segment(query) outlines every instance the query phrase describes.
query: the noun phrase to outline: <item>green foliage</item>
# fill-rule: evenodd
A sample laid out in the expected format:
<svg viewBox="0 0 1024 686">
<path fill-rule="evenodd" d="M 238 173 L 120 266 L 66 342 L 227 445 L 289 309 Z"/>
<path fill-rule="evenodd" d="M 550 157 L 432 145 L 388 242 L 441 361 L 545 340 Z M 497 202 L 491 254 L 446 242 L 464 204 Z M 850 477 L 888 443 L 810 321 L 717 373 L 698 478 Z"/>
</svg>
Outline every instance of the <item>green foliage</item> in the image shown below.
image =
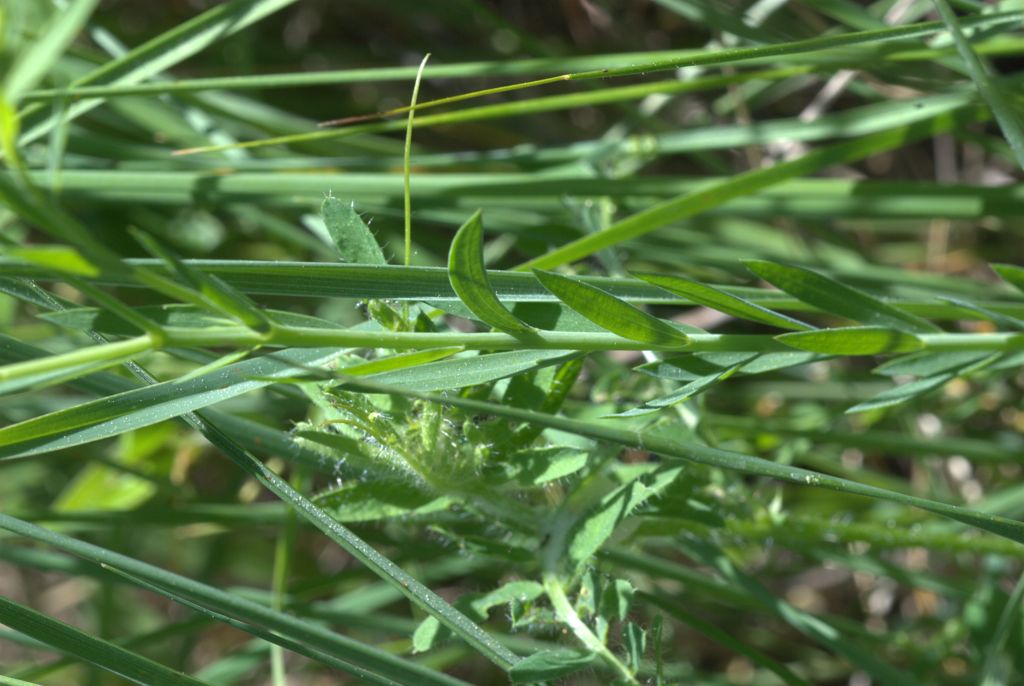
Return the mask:
<svg viewBox="0 0 1024 686">
<path fill-rule="evenodd" d="M 1020 487 L 1024 388 L 1024 257 L 1014 232 L 1024 206 L 1020 183 L 1020 10 L 926 3 L 728 3 L 660 1 L 646 13 L 595 2 L 581 15 L 564 3 L 385 4 L 368 25 L 357 4 L 231 0 L 193 17 L 183 3 L 71 3 L 9 3 L 3 8 L 0 203 L 0 562 L 8 572 L 0 607 L 4 684 L 265 684 L 348 681 L 386 685 L 844 683 L 865 674 L 875 684 L 1011 684 L 1023 670 L 1021 620 L 1024 490 Z M 398 65 L 441 46 L 445 57 L 425 69 Z M 692 46 L 663 51 L 682 34 Z"/>
</svg>

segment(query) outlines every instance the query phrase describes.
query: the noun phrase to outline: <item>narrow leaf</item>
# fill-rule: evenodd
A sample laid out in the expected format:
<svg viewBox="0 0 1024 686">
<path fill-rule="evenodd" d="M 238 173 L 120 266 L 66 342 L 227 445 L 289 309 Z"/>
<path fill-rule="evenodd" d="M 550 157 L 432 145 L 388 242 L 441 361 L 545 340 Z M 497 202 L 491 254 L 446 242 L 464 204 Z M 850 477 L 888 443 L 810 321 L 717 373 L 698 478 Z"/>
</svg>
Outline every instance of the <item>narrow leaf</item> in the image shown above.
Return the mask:
<svg viewBox="0 0 1024 686">
<path fill-rule="evenodd" d="M 169 381 L 116 394 L 21 422 L 0 429 L 0 458 L 45 453 L 98 440 L 162 421 L 267 386 L 271 381 L 250 379 L 254 377 L 270 378 L 298 374 L 308 367 L 327 364 L 343 353 L 338 348 L 287 350 L 233 364 L 201 377 L 185 381 Z"/>
<path fill-rule="evenodd" d="M 818 353 L 837 355 L 866 355 L 913 352 L 922 348 L 924 344 L 918 337 L 901 331 L 879 327 L 846 327 L 842 328 L 784 334 L 775 338 L 781 342 L 798 349 Z"/>
<path fill-rule="evenodd" d="M 585 653 L 564 649 L 537 652 L 521 660 L 510 669 L 509 676 L 513 684 L 526 684 L 551 680 L 563 677 L 575 672 L 589 665 L 594 659 L 594 653 Z"/>
<path fill-rule="evenodd" d="M 554 364 L 574 352 L 564 350 L 518 350 L 506 352 L 452 358 L 411 368 L 368 375 L 364 377 L 370 382 L 399 386 L 420 391 L 445 390 L 486 383 L 528 370 Z"/>
<path fill-rule="evenodd" d="M 614 532 L 615 528 L 639 506 L 671 484 L 682 471 L 682 467 L 675 466 L 658 470 L 625 484 L 606 496 L 584 516 L 574 528 L 571 534 L 568 549 L 569 559 L 576 568 L 586 563 Z"/>
<path fill-rule="evenodd" d="M 786 329 L 809 330 L 814 328 L 804 322 L 761 306 L 741 297 L 728 293 L 717 288 L 682 277 L 650 273 L 633 273 L 634 276 L 677 295 L 684 297 L 693 302 L 739 318 Z"/>
<path fill-rule="evenodd" d="M 894 406 L 906 402 L 930 392 L 954 378 L 955 374 L 948 373 L 920 378 L 887 390 L 868 400 L 857 404 L 847 409 L 846 412 L 851 414 Z"/>
<path fill-rule="evenodd" d="M 533 328 L 519 319 L 502 305 L 489 281 L 483 260 L 482 226 L 481 213 L 478 209 L 458 231 L 451 244 L 448 260 L 448 274 L 452 288 L 466 306 L 482 321 L 497 329 L 511 334 L 532 332 Z"/>
<path fill-rule="evenodd" d="M 343 262 L 361 264 L 384 265 L 387 261 L 376 239 L 362 218 L 356 211 L 353 202 L 344 202 L 334 196 L 327 196 L 321 205 L 321 214 L 329 234 Z"/>
<path fill-rule="evenodd" d="M 991 267 L 1003 280 L 1012 285 L 1021 291 L 1024 291 L 1024 267 L 1010 264 L 992 264 Z"/>
<path fill-rule="evenodd" d="M 41 30 L 37 39 L 30 41 L 27 48 L 21 52 L 8 70 L 3 84 L 4 98 L 12 104 L 17 102 L 25 92 L 35 87 L 46 75 L 60 58 L 88 20 L 99 0 L 73 0 L 70 4 L 54 10 L 48 22 Z"/>
<path fill-rule="evenodd" d="M 101 271 L 73 247 L 61 245 L 34 245 L 28 246 L 8 248 L 5 252 L 9 255 L 33 263 L 54 271 L 89 277 L 97 277 Z"/>
<path fill-rule="evenodd" d="M 761 260 L 747 260 L 743 262 L 751 272 L 793 296 L 827 313 L 838 315 L 869 325 L 892 328 L 912 333 L 939 333 L 939 328 L 927 321 L 897 308 L 862 291 L 840 283 L 817 272 L 799 267 Z"/>
<path fill-rule="evenodd" d="M 166 667 L 147 658 L 104 640 L 89 635 L 69 625 L 54 619 L 0 596 L 0 623 L 66 653 L 142 686 L 203 686 L 204 682 Z"/>
<path fill-rule="evenodd" d="M 649 314 L 630 304 L 598 288 L 574 279 L 549 272 L 534 270 L 534 274 L 544 287 L 566 304 L 595 323 L 611 332 L 623 337 L 659 346 L 685 346 L 688 342 L 688 337 L 670 324 Z"/>
</svg>

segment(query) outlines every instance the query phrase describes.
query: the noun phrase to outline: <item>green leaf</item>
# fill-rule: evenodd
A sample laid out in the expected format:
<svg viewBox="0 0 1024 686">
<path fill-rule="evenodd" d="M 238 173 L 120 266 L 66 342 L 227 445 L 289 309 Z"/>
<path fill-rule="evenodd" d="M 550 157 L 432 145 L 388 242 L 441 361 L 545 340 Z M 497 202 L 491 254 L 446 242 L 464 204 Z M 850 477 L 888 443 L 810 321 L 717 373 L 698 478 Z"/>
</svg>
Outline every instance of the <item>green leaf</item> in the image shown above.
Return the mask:
<svg viewBox="0 0 1024 686">
<path fill-rule="evenodd" d="M 141 269 L 136 270 L 137 276 L 151 286 L 159 290 L 166 286 L 170 295 L 181 297 L 201 307 L 206 307 L 234 318 L 248 327 L 258 331 L 268 331 L 272 326 L 271 322 L 259 307 L 244 294 L 218 277 L 194 268 L 150 236 L 140 231 L 129 229 L 133 237 L 153 255 L 161 259 L 188 286 L 184 290 L 161 274 Z"/>
<path fill-rule="evenodd" d="M 1003 280 L 1012 285 L 1021 291 L 1024 291 L 1024 267 L 1010 264 L 992 264 L 991 267 Z"/>
<path fill-rule="evenodd" d="M 89 277 L 95 277 L 100 274 L 100 270 L 73 247 L 61 245 L 34 245 L 9 248 L 4 252 L 9 255 L 41 266 L 54 271 Z"/>
<path fill-rule="evenodd" d="M 448 260 L 448 275 L 453 290 L 478 319 L 495 328 L 510 334 L 533 332 L 533 328 L 519 319 L 501 304 L 489 281 L 483 260 L 482 226 L 481 211 L 477 210 L 458 231 L 451 244 Z"/>
<path fill-rule="evenodd" d="M 434 616 L 428 616 L 418 625 L 412 636 L 412 652 L 415 654 L 429 651 L 432 647 L 442 628 L 440 623 Z"/>
<path fill-rule="evenodd" d="M 449 499 L 429 493 L 414 484 L 392 480 L 377 480 L 350 484 L 317 495 L 311 500 L 340 522 L 355 522 L 374 521 L 399 516 L 430 513 L 445 509 L 451 504 Z"/>
<path fill-rule="evenodd" d="M 898 405 L 928 393 L 941 386 L 955 377 L 953 372 L 920 378 L 889 389 L 866 401 L 856 404 L 845 411 L 851 414 Z"/>
<path fill-rule="evenodd" d="M 343 262 L 376 265 L 385 265 L 387 261 L 376 239 L 362 218 L 356 211 L 353 202 L 347 203 L 329 195 L 322 203 L 321 214 L 330 236 Z"/>
<path fill-rule="evenodd" d="M 682 471 L 681 467 L 675 466 L 660 469 L 652 473 L 641 476 L 621 486 L 606 496 L 577 522 L 570 535 L 568 550 L 568 557 L 574 570 L 588 562 L 614 532 L 617 526 L 638 507 L 651 497 L 656 495 L 670 485 Z"/>
<path fill-rule="evenodd" d="M 568 356 L 577 354 L 567 350 L 516 350 L 482 355 L 470 355 L 451 358 L 406 369 L 371 374 L 364 377 L 368 381 L 422 391 L 442 390 L 482 384 L 529 370 L 553 364 Z"/>
<path fill-rule="evenodd" d="M 628 622 L 623 629 L 623 640 L 625 647 L 627 658 L 627 663 L 634 672 L 639 669 L 642 657 L 646 648 L 646 631 L 634 622 Z"/>
<path fill-rule="evenodd" d="M 743 298 L 726 292 L 715 287 L 682 277 L 650 273 L 633 273 L 636 277 L 696 303 L 739 318 L 785 329 L 808 330 L 815 328 L 804 322 L 774 311 Z"/>
<path fill-rule="evenodd" d="M 602 612 L 609 621 L 625 621 L 636 589 L 627 579 L 617 579 L 606 587 L 601 602 Z"/>
<path fill-rule="evenodd" d="M 911 333 L 935 333 L 941 331 L 938 327 L 923 319 L 899 309 L 860 290 L 847 286 L 819 273 L 799 267 L 761 260 L 747 260 L 743 262 L 751 272 L 788 293 L 826 313 L 845 317 L 868 325 L 892 328 Z"/>
<path fill-rule="evenodd" d="M 594 653 L 586 653 L 565 649 L 540 651 L 524 658 L 514 665 L 509 672 L 509 676 L 513 684 L 527 684 L 560 678 L 573 673 L 589 665 L 594 659 Z"/>
<path fill-rule="evenodd" d="M 519 451 L 509 457 L 509 464 L 505 466 L 510 476 L 525 486 L 535 486 L 565 477 L 577 472 L 587 464 L 588 456 L 586 452 L 571 448 L 556 446 Z"/>
<path fill-rule="evenodd" d="M 890 360 L 875 368 L 872 373 L 887 376 L 897 376 L 906 375 L 923 377 L 932 376 L 965 368 L 973 365 L 993 356 L 993 353 L 986 351 L 923 351 Z"/>
<path fill-rule="evenodd" d="M 66 328 L 82 331 L 95 331 L 101 334 L 119 336 L 132 336 L 137 334 L 137 330 L 115 314 L 104 309 L 88 307 L 39 314 L 40 318 Z M 232 324 L 234 320 L 193 305 L 177 304 L 137 307 L 133 308 L 138 314 L 161 326 L 180 328 L 198 328 L 221 327 Z M 341 329 L 338 324 L 317 317 L 280 310 L 264 310 L 265 315 L 278 325 L 330 329 Z"/>
<path fill-rule="evenodd" d="M 0 428 L 0 458 L 45 453 L 98 440 L 162 421 L 269 385 L 271 381 L 250 379 L 254 377 L 268 378 L 300 374 L 308 367 L 328 364 L 343 352 L 335 348 L 286 350 L 229 365 L 204 376 L 184 381 L 169 381 L 120 393 Z"/>
<path fill-rule="evenodd" d="M 534 274 L 545 287 L 567 305 L 603 328 L 622 337 L 659 346 L 685 346 L 688 342 L 688 337 L 673 326 L 598 288 L 574 279 L 549 272 L 534 270 Z"/>
<path fill-rule="evenodd" d="M 668 394 L 646 401 L 639 406 L 606 416 L 613 417 L 629 417 L 649 414 L 682 402 L 704 391 L 723 380 L 728 378 L 743 368 L 747 359 L 754 356 L 747 354 L 740 358 L 740 361 L 728 367 L 713 367 L 711 373 L 695 378 L 685 385 Z"/>
<path fill-rule="evenodd" d="M 835 355 L 866 355 L 913 352 L 922 348 L 924 344 L 918 337 L 898 330 L 879 327 L 846 327 L 840 328 L 783 334 L 776 337 L 778 341 L 795 348 L 811 352 Z"/>
<path fill-rule="evenodd" d="M 89 635 L 69 625 L 54 619 L 0 596 L 0 623 L 66 653 L 142 686 L 203 686 L 205 682 L 168 668 L 147 658 L 104 640 Z"/>
<path fill-rule="evenodd" d="M 497 606 L 515 603 L 524 603 L 540 597 L 544 591 L 543 586 L 537 582 L 528 580 L 513 580 L 471 602 L 472 608 L 485 618 L 491 609 Z"/>
</svg>

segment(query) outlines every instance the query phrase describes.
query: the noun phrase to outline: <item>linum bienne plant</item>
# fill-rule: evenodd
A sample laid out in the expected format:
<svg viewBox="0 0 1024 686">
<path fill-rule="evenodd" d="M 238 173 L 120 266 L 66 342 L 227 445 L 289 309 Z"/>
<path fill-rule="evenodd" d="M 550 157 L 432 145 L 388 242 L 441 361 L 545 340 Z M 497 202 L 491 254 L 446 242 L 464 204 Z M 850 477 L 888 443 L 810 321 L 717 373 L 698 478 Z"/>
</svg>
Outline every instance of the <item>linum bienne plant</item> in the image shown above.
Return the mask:
<svg viewBox="0 0 1024 686">
<path fill-rule="evenodd" d="M 359 201 L 313 176 L 320 214 L 310 221 L 334 261 L 192 260 L 177 254 L 172 230 L 125 229 L 146 258 L 126 259 L 102 241 L 54 193 L 66 126 L 104 98 L 173 93 L 176 81 L 143 81 L 289 2 L 235 0 L 82 78 L 77 102 L 51 116 L 34 87 L 88 20 L 96 2 L 75 0 L 5 77 L 0 194 L 8 214 L 0 288 L 33 324 L 64 332 L 37 346 L 31 326 L 0 338 L 0 390 L 20 403 L 0 430 L 0 468 L 17 468 L 53 452 L 94 457 L 49 510 L 0 511 L 0 558 L 20 567 L 96 577 L 104 590 L 133 586 L 189 609 L 200 627 L 225 626 L 251 637 L 253 643 L 191 674 L 148 656 L 154 634 L 193 640 L 197 624 L 176 621 L 114 640 L 108 631 L 84 631 L 15 599 L 0 598 L 0 621 L 21 644 L 49 646 L 64 657 L 0 676 L 0 683 L 28 684 L 79 662 L 145 684 L 239 683 L 264 677 L 264 650 L 275 686 L 328 669 L 354 682 L 379 684 L 554 683 L 604 684 L 831 683 L 854 674 L 877 684 L 1006 683 L 1021 662 L 1020 583 L 1008 594 L 1001 576 L 1018 571 L 1024 535 L 1016 489 L 978 507 L 958 503 L 945 487 L 910 487 L 890 471 L 817 455 L 820 445 L 976 458 L 1013 470 L 1020 446 L 967 438 L 928 440 L 883 425 L 915 425 L 950 387 L 1015 383 L 1024 362 L 1024 267 L 993 263 L 999 286 L 946 275 L 903 274 L 917 291 L 869 289 L 829 271 L 758 254 L 738 265 L 670 269 L 647 248 L 626 264 L 610 252 L 698 215 L 815 173 L 995 118 L 1017 156 L 1019 101 L 988 76 L 962 29 L 994 30 L 1021 22 L 1019 11 L 960 18 L 938 1 L 942 20 L 576 72 L 417 104 L 418 75 L 405 121 L 352 117 L 340 128 L 237 143 L 250 125 L 217 124 L 230 142 L 184 152 L 239 151 L 232 163 L 262 175 L 283 159 L 244 156 L 262 147 L 404 130 L 405 264 L 391 264 Z M 411 267 L 410 146 L 414 112 L 507 90 L 818 52 L 946 31 L 988 107 L 963 88 L 886 112 L 896 118 L 779 163 L 672 189 L 668 199 L 614 187 L 626 177 L 560 179 L 596 188 L 583 203 L 564 202 L 581 235 L 511 269 L 487 270 L 485 221 L 507 209 L 496 203 L 475 212 L 453 203 L 441 217 L 460 214 L 444 266 Z M 240 537 L 253 521 L 281 529 L 268 569 L 269 595 L 180 573 L 177 559 L 154 565 L 119 544 L 124 514 L 131 526 L 213 523 Z M 802 569 L 846 569 L 870 601 L 900 582 L 915 590 L 919 623 L 863 624 L 781 589 L 781 578 Z M 248 481 L 228 489 L 235 501 L 210 502 L 177 475 L 187 442 L 158 433 L 177 419 L 229 458 Z M 592 93 L 523 101 L 526 111 L 641 97 L 644 93 L 719 88 L 721 80 L 600 88 Z M 279 308 L 277 297 L 296 295 L 358 299 L 360 322 Z M 905 569 L 887 554 L 906 549 L 949 555 L 961 577 L 952 582 L 923 563 Z M 172 120 L 217 122 L 238 103 L 192 98 Z M 346 565 L 325 572 L 317 566 L 323 547 L 301 551 L 296 539 L 313 533 L 346 551 Z M 741 657 L 734 672 L 708 673 L 696 637 Z M 720 334 L 678 319 L 682 306 L 716 312 L 729 322 Z M 419 117 L 423 127 L 494 117 L 485 106 Z M 771 83 L 813 72 L 811 61 L 757 72 Z M 212 184 L 203 167 L 174 167 L 195 182 L 187 197 Z M 241 499 L 255 482 L 265 487 L 280 503 Z M 96 192 L 95 202 L 139 202 L 115 188 Z M 179 201 L 169 173 L 153 202 Z M 784 388 L 796 388 L 792 410 L 775 417 Z M 99 458 L 103 439 L 116 437 L 121 455 Z M 913 58 L 895 51 L 876 58 L 887 68 Z M 81 169 L 68 169 L 62 183 L 85 187 Z M 49 137 L 46 168 L 30 144 Z M 266 221 L 294 244 L 310 239 Z M 631 150 L 618 162 L 626 169 L 644 155 Z M 543 174 L 507 189 L 552 183 Z M 106 508 L 96 492 L 131 504 Z M 175 445 L 175 468 L 157 464 Z M 613 196 L 631 211 L 616 220 Z M 738 286 L 740 267 L 757 287 Z M 288 581 L 301 558 L 303 582 Z M 94 397 L 64 399 L 63 388 Z M 726 274 L 728 286 L 700 274 Z M 129 479 L 105 490 L 112 474 Z M 21 239 L 49 235 L 48 245 Z"/>
</svg>

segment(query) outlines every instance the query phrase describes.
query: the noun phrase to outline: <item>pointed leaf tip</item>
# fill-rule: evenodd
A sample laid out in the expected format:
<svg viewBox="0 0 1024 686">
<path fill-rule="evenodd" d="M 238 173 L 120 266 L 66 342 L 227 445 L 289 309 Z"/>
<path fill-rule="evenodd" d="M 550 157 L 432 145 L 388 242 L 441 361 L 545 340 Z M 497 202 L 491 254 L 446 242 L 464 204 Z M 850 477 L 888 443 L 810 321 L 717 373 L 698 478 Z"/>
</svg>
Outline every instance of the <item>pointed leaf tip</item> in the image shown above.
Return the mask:
<svg viewBox="0 0 1024 686">
<path fill-rule="evenodd" d="M 534 269 L 533 273 L 543 286 L 567 305 L 594 323 L 622 337 L 659 346 L 686 346 L 689 342 L 689 337 L 667 322 L 651 315 L 603 290 L 575 279 L 554 273 Z"/>
<path fill-rule="evenodd" d="M 762 260 L 743 260 L 744 264 L 752 273 L 802 301 L 828 313 L 844 317 L 871 326 L 891 328 L 910 333 L 936 333 L 942 330 L 926 320 L 904 311 L 858 289 L 848 286 L 818 272 L 800 267 Z"/>
<path fill-rule="evenodd" d="M 489 281 L 483 260 L 482 215 L 478 209 L 458 231 L 452 242 L 449 254 L 448 269 L 449 280 L 453 289 L 466 306 L 483 322 L 495 328 L 510 334 L 532 333 L 533 328 L 512 314 L 499 300 Z"/>
</svg>

